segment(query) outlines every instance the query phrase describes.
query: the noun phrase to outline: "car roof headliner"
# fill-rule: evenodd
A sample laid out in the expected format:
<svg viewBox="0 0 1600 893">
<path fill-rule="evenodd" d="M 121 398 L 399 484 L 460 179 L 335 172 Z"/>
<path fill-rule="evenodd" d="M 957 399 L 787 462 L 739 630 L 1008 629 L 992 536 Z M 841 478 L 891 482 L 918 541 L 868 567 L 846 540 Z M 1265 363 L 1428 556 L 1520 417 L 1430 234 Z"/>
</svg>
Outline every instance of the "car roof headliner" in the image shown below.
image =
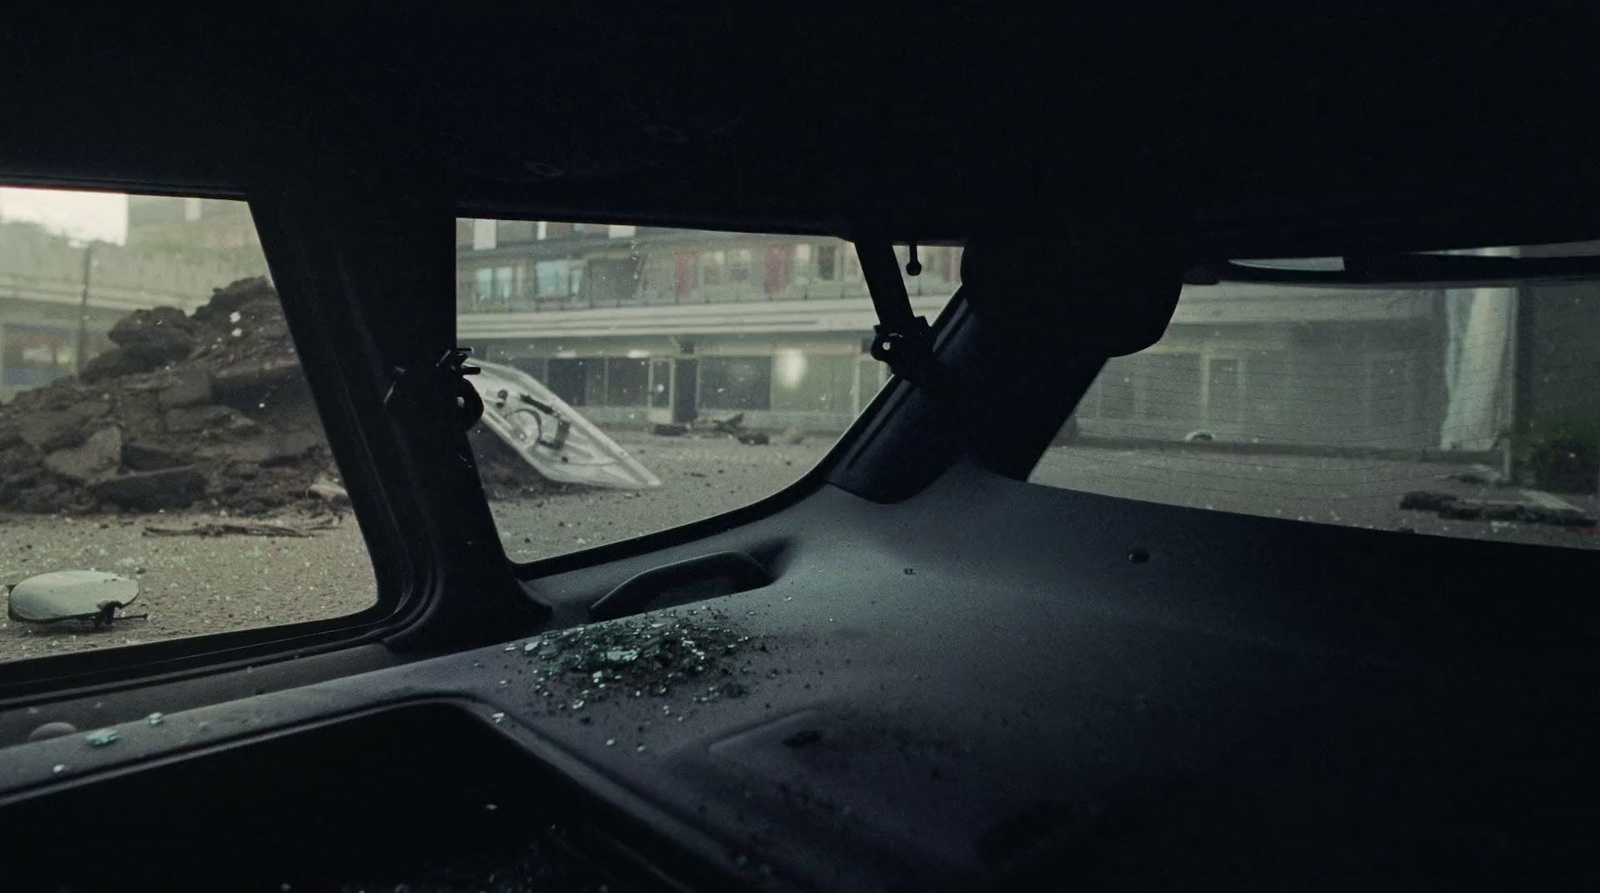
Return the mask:
<svg viewBox="0 0 1600 893">
<path fill-rule="evenodd" d="M 612 13 L 581 19 L 487 9 L 424 13 L 215 11 L 167 21 L 153 14 L 72 22 L 33 10 L 1 39 L 0 174 L 15 182 L 127 183 L 229 194 L 279 185 L 318 163 L 382 190 L 437 183 L 466 213 L 640 222 L 728 229 L 880 235 L 925 241 L 961 239 L 978 227 L 1066 228 L 1083 215 L 1163 213 L 1180 222 L 1194 256 L 1286 255 L 1585 239 L 1600 236 L 1600 130 L 1587 125 L 1599 98 L 1589 10 L 1537 11 L 1525 5 L 1498 14 L 1349 8 L 1337 12 L 1060 14 L 1052 18 L 1001 19 L 968 15 L 750 21 Z"/>
</svg>

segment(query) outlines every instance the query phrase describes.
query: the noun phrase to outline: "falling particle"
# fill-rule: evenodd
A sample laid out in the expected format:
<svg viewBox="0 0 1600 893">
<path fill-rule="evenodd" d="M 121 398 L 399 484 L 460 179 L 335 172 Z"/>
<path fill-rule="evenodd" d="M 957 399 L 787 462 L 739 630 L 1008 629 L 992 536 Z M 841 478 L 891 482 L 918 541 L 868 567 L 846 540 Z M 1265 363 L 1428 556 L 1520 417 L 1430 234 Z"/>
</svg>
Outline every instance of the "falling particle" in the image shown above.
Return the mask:
<svg viewBox="0 0 1600 893">
<path fill-rule="evenodd" d="M 494 723 L 499 724 L 504 721 L 506 714 L 502 712 L 496 712 L 491 714 L 491 718 Z"/>
<path fill-rule="evenodd" d="M 533 639 L 524 645 L 523 650 L 526 652 L 531 652 L 535 650 L 540 646 L 540 639 Z"/>
<path fill-rule="evenodd" d="M 643 753 L 647 751 L 647 745 L 641 744 L 636 747 L 636 753 Z"/>
<path fill-rule="evenodd" d="M 63 772 L 67 768 L 65 764 L 55 764 L 52 768 L 52 772 L 56 774 Z"/>
<path fill-rule="evenodd" d="M 503 650 L 507 652 L 512 652 L 516 650 L 517 646 L 514 642 L 505 646 Z"/>
<path fill-rule="evenodd" d="M 85 737 L 85 741 L 91 746 L 100 747 L 108 745 L 116 741 L 119 735 L 116 729 L 102 729 L 89 734 Z"/>
<path fill-rule="evenodd" d="M 498 805 L 493 803 L 485 804 L 485 809 L 489 811 L 494 811 L 498 809 Z"/>
<path fill-rule="evenodd" d="M 159 712 L 153 712 L 147 718 L 148 725 L 155 726 L 161 725 L 164 721 L 164 715 Z"/>
<path fill-rule="evenodd" d="M 571 709 L 576 710 L 582 710 L 586 702 L 582 699 L 576 699 L 571 704 Z"/>
<path fill-rule="evenodd" d="M 501 679 L 498 683 L 499 686 L 506 686 L 509 684 L 509 680 L 505 679 Z"/>
<path fill-rule="evenodd" d="M 605 741 L 605 745 L 609 747 L 615 745 L 617 739 L 609 738 Z"/>
</svg>

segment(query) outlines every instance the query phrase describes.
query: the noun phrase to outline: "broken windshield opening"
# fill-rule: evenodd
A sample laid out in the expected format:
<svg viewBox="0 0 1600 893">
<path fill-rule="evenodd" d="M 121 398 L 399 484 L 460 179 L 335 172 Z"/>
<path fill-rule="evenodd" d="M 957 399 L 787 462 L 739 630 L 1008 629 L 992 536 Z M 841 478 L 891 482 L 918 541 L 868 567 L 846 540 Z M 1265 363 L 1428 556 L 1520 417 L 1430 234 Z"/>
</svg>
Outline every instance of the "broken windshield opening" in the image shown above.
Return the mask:
<svg viewBox="0 0 1600 893">
<path fill-rule="evenodd" d="M 1238 283 L 1186 286 L 1163 339 L 1143 352 L 1109 360 L 1029 478 L 1033 483 L 1175 505 L 1373 529 L 1582 548 L 1600 548 L 1600 282 L 1517 282 L 1493 287 L 1362 287 Z M 1597 244 L 1488 249 L 1483 256 L 1531 258 L 1592 254 Z M 1323 263 L 1274 262 L 1285 269 L 1319 269 Z"/>
<path fill-rule="evenodd" d="M 613 224 L 463 219 L 457 223 L 457 337 L 484 372 L 470 378 L 485 403 L 485 417 L 469 435 L 506 551 L 519 562 L 533 560 L 662 530 L 742 507 L 783 489 L 816 464 L 888 379 L 888 369 L 869 354 L 876 316 L 853 245 L 830 238 L 709 232 Z M 959 285 L 960 247 L 926 245 L 918 250 L 919 276 L 903 274 L 915 313 L 934 319 Z M 897 248 L 902 271 L 910 250 Z"/>
</svg>

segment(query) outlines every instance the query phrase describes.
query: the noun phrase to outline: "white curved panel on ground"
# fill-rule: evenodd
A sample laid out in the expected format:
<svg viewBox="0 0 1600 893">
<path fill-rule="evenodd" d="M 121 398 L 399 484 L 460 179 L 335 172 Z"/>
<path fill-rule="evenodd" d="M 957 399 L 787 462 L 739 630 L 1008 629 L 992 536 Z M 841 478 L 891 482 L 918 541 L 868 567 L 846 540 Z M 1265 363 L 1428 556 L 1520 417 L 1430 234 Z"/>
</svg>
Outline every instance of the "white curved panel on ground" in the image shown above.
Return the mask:
<svg viewBox="0 0 1600 893">
<path fill-rule="evenodd" d="M 599 428 L 579 414 L 536 379 L 510 366 L 474 361 L 481 373 L 469 377 L 485 403 L 482 423 L 521 456 L 538 473 L 551 481 L 623 489 L 642 489 L 660 486 L 660 480 Z"/>
</svg>

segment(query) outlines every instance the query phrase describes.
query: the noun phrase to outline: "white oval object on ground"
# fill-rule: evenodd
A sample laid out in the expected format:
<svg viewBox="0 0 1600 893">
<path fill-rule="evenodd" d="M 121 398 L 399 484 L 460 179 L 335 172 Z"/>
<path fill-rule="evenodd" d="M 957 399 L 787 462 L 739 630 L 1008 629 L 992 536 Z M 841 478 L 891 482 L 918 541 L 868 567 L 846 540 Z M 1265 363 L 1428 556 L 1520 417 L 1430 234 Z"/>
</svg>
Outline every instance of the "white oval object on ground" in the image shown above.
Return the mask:
<svg viewBox="0 0 1600 893">
<path fill-rule="evenodd" d="M 28 622 L 49 622 L 72 619 L 91 620 L 98 626 L 113 619 L 115 610 L 131 603 L 138 597 L 138 583 L 123 576 L 99 571 L 75 570 L 51 572 L 29 578 L 15 585 L 9 593 L 8 615 L 13 619 Z"/>
</svg>

